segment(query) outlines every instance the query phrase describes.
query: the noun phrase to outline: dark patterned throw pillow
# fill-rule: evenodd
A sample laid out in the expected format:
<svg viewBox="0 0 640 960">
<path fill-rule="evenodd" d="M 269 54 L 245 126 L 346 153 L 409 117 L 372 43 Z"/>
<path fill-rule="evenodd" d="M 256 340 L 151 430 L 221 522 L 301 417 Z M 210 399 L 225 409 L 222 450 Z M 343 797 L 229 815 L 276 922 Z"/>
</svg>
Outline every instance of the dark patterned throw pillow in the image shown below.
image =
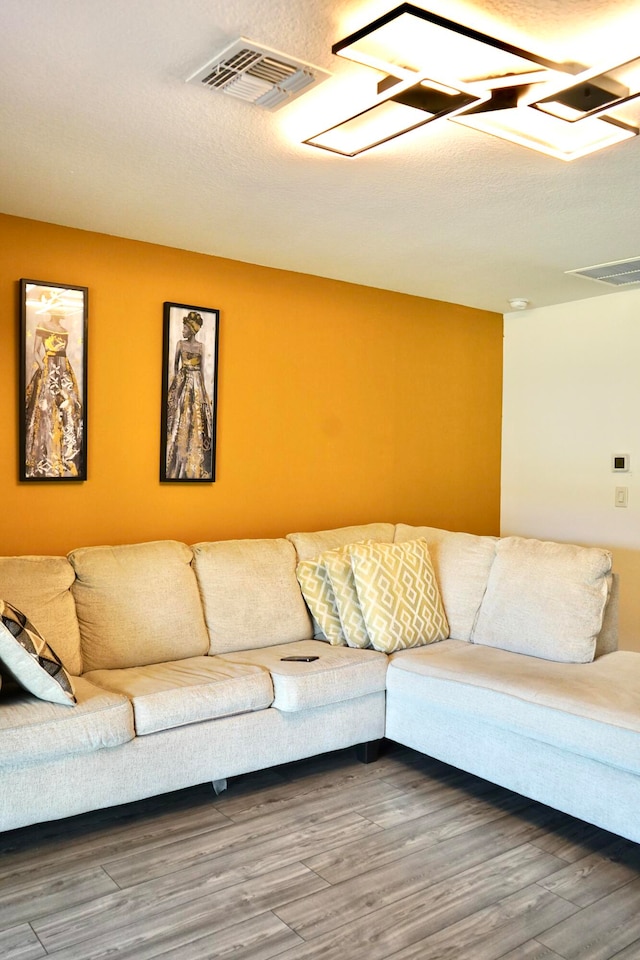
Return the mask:
<svg viewBox="0 0 640 960">
<path fill-rule="evenodd" d="M 74 704 L 76 700 L 71 679 L 53 649 L 49 646 L 26 616 L 6 601 L 0 600 L 0 669 L 14 678 L 20 685 L 40 699 L 67 705 Z"/>
</svg>

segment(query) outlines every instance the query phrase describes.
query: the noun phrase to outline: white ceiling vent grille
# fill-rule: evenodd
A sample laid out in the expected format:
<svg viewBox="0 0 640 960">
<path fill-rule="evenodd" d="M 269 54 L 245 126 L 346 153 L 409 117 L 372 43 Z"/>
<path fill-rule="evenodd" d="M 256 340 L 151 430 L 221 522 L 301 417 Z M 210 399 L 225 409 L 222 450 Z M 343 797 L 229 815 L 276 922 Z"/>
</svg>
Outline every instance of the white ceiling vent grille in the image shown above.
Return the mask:
<svg viewBox="0 0 640 960">
<path fill-rule="evenodd" d="M 640 283 L 640 258 L 631 258 L 631 259 L 602 264 L 568 271 L 566 273 L 576 275 L 615 287 L 620 287 Z"/>
<path fill-rule="evenodd" d="M 330 76 L 326 71 L 241 37 L 188 78 L 186 82 L 191 83 L 224 93 L 269 109 L 274 109 L 295 98 L 305 89 L 320 82 Z"/>
</svg>

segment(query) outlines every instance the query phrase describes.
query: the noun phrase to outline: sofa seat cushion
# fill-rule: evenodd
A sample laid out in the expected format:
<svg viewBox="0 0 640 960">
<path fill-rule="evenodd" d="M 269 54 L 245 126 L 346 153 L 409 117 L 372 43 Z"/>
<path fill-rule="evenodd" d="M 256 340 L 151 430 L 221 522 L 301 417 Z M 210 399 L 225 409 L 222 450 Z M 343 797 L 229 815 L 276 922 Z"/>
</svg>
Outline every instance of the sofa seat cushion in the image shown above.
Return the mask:
<svg viewBox="0 0 640 960">
<path fill-rule="evenodd" d="M 248 665 L 256 665 L 268 670 L 272 677 L 274 692 L 273 707 L 286 712 L 291 712 L 314 708 L 352 699 L 384 690 L 387 664 L 387 655 L 371 650 L 362 650 L 340 646 L 332 646 L 323 641 L 308 640 L 221 656 L 217 659 Z M 288 662 L 281 659 L 289 656 L 318 656 L 317 660 L 310 662 Z"/>
<path fill-rule="evenodd" d="M 37 698 L 18 687 L 3 686 L 0 702 L 0 766 L 30 765 L 120 745 L 133 739 L 135 735 L 131 704 L 124 696 L 101 689 L 84 678 L 74 678 L 77 703 L 73 706 L 51 703 Z"/>
<path fill-rule="evenodd" d="M 118 670 L 99 670 L 85 676 L 98 686 L 128 697 L 133 705 L 136 735 L 144 735 L 192 723 L 269 708 L 273 700 L 273 690 L 269 673 L 258 666 L 236 664 L 217 657 L 202 656 L 176 661 Z"/>
<path fill-rule="evenodd" d="M 627 651 L 612 652 L 586 664 L 556 662 L 450 639 L 427 647 L 399 652 L 391 656 L 387 677 L 388 698 L 400 698 L 408 710 L 416 710 L 415 722 L 420 723 L 419 702 L 438 706 L 495 727 L 515 732 L 550 745 L 636 773 L 640 773 L 640 655 Z"/>
</svg>

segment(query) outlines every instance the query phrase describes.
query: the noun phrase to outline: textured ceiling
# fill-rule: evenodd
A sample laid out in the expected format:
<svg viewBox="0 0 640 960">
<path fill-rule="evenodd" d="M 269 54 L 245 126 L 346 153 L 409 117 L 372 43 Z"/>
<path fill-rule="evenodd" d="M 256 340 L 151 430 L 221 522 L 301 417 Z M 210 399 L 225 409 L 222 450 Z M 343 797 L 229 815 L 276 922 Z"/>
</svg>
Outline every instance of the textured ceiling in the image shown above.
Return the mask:
<svg viewBox="0 0 640 960">
<path fill-rule="evenodd" d="M 612 288 L 563 274 L 565 270 L 640 255 L 640 223 L 637 198 L 640 181 L 640 137 L 568 164 L 445 121 L 350 160 L 300 145 L 301 138 L 319 131 L 324 116 L 342 120 L 348 92 L 374 90 L 376 73 L 331 55 L 331 44 L 397 4 L 356 0 L 123 0 L 1 0 L 0 19 L 0 212 L 505 312 L 510 297 L 524 297 L 537 306 L 598 296 Z M 578 61 L 590 66 L 640 55 L 640 3 L 604 0 L 487 0 L 481 3 L 433 0 L 425 8 L 560 61 Z M 240 35 L 326 69 L 333 77 L 273 114 L 244 102 L 185 84 L 184 79 Z"/>
</svg>

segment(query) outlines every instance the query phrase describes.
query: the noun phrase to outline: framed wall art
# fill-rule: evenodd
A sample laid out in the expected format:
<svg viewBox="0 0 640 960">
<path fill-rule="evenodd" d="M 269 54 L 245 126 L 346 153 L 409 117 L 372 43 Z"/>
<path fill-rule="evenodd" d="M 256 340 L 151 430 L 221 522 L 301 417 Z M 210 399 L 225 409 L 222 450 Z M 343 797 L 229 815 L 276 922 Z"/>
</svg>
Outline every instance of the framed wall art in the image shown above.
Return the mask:
<svg viewBox="0 0 640 960">
<path fill-rule="evenodd" d="M 88 291 L 86 287 L 23 279 L 20 283 L 20 344 L 19 397 L 20 479 L 27 481 L 84 481 L 87 477 L 87 345 Z"/>
<path fill-rule="evenodd" d="M 215 473 L 219 310 L 169 302 L 164 303 L 164 317 L 161 429 L 160 481 L 214 482 Z"/>
</svg>

